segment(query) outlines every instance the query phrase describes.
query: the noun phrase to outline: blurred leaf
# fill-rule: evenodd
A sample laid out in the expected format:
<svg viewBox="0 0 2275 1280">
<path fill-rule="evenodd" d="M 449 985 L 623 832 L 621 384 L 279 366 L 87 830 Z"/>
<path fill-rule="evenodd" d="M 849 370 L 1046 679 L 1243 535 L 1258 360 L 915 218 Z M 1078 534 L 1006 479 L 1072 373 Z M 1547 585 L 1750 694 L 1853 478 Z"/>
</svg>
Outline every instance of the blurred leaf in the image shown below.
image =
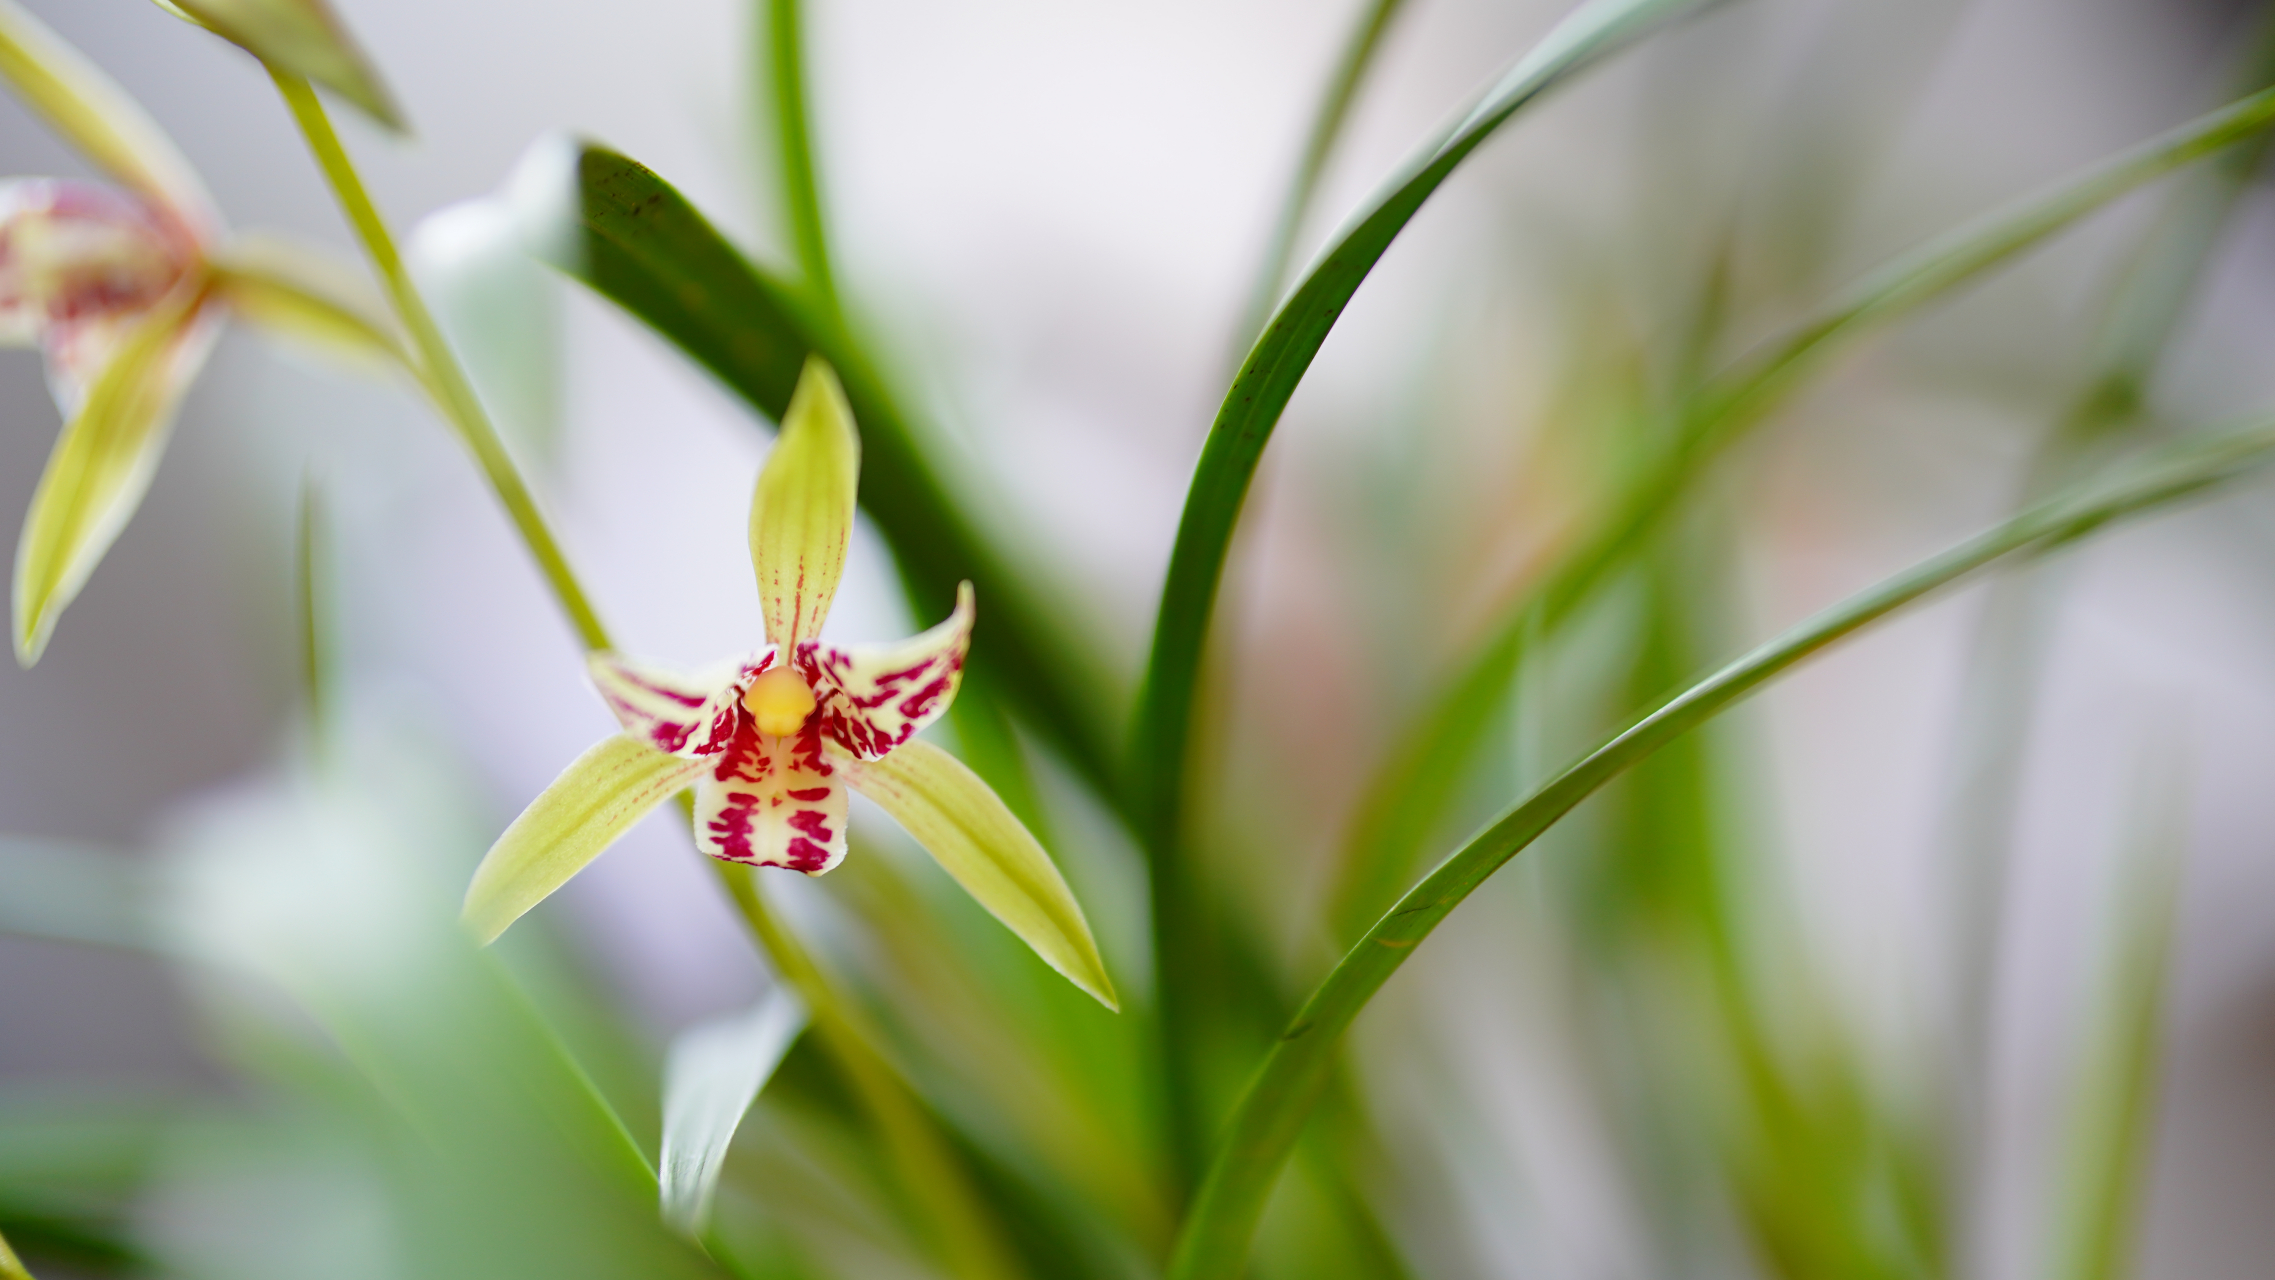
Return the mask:
<svg viewBox="0 0 2275 1280">
<path fill-rule="evenodd" d="M 765 0 L 761 41 L 763 61 L 760 77 L 768 91 L 766 113 L 773 127 L 777 184 L 798 266 L 815 301 L 828 315 L 836 316 L 838 308 L 812 142 L 805 72 L 806 60 L 800 0 Z"/>
<path fill-rule="evenodd" d="M 31 1276 L 8 1243 L 4 1236 L 0 1236 L 0 1280 L 32 1280 Z"/>
<path fill-rule="evenodd" d="M 663 1131 L 659 1173 L 663 1218 L 692 1239 L 704 1232 L 726 1152 L 742 1119 L 805 1024 L 805 1010 L 787 989 L 777 985 L 751 1009 L 690 1028 L 674 1039 L 665 1070 Z"/>
<path fill-rule="evenodd" d="M 2061 546 L 2126 515 L 2158 508 L 2254 471 L 2275 456 L 2275 426 L 2261 426 L 2155 451 L 2106 479 L 2070 490 L 1809 619 L 1669 700 L 1511 806 L 1445 860 L 1370 929 L 1315 990 L 1272 1050 L 1232 1118 L 1183 1228 L 1169 1273 L 1173 1280 L 1237 1276 L 1268 1193 L 1329 1073 L 1342 1032 L 1421 941 L 1494 872 L 1612 778 L 1826 647 L 1986 565 L 2015 554 Z"/>
<path fill-rule="evenodd" d="M 200 234 L 210 234 L 219 224 L 202 181 L 157 123 L 113 80 L 13 0 L 0 0 L 0 71 L 26 103 L 97 166 Z"/>
<path fill-rule="evenodd" d="M 150 916 L 151 886 L 145 869 L 117 852 L 13 836 L 0 836 L 0 932 L 64 941 L 127 948 L 147 948 L 156 944 Z"/>
<path fill-rule="evenodd" d="M 275 70 L 317 83 L 341 95 L 379 123 L 399 133 L 408 131 L 406 122 L 381 77 L 325 0 L 159 0 L 161 6 L 202 26 L 247 50 Z"/>
<path fill-rule="evenodd" d="M 1196 680 L 1226 553 L 1254 470 L 1285 407 L 1348 302 L 1391 244 L 1442 182 L 1503 124 L 1558 83 L 1678 14 L 1704 7 L 1701 0 L 1590 0 L 1570 14 L 1486 92 L 1452 129 L 1417 151 L 1344 228 L 1277 310 L 1228 389 L 1196 464 L 1162 592 L 1150 657 L 1139 695 L 1133 766 L 1141 829 L 1152 857 L 1162 862 L 1178 834 Z M 1156 913 L 1179 912 L 1177 885 L 1157 885 Z"/>
<path fill-rule="evenodd" d="M 2181 858 L 2186 838 L 2186 794 L 2171 752 L 2145 756 L 2139 774 L 2147 801 L 2109 909 L 2109 948 L 2088 1019 L 2090 1037 L 2071 1099 L 2052 1275 L 2057 1280 L 2117 1280 L 2134 1274 L 2142 1194 L 2153 1164 L 2163 1024 L 2175 936 Z"/>
<path fill-rule="evenodd" d="M 528 238 L 531 214 L 517 203 L 517 181 L 505 193 L 452 204 L 419 221 L 406 244 L 406 262 L 451 344 L 461 358 L 481 398 L 510 442 L 533 458 L 549 458 L 558 443 L 561 426 L 562 327 L 559 278 L 530 257 Z"/>
<path fill-rule="evenodd" d="M 948 613 L 960 582 L 970 580 L 990 605 L 971 654 L 1101 794 L 1119 799 L 1116 756 L 1107 727 L 1105 681 L 1084 648 L 1067 639 L 1066 607 L 1028 584 L 962 514 L 943 483 L 922 439 L 848 340 L 801 311 L 790 290 L 748 262 L 672 187 L 635 161 L 590 145 L 577 156 L 574 236 L 550 243 L 551 260 L 681 347 L 762 415 L 779 422 L 807 355 L 818 352 L 837 370 L 864 439 L 861 503 L 891 545 L 919 617 Z"/>
<path fill-rule="evenodd" d="M 203 313 L 204 283 L 195 280 L 178 289 L 123 337 L 59 438 L 29 508 L 17 552 L 14 586 L 14 640 L 18 661 L 27 668 L 39 660 L 61 611 L 74 597 L 136 509 L 158 464 L 181 395 L 211 345 L 216 325 Z"/>
<path fill-rule="evenodd" d="M 211 264 L 215 294 L 240 318 L 289 340 L 299 342 L 361 370 L 401 371 L 410 368 L 410 359 L 383 298 L 369 280 L 324 253 L 280 237 L 248 233 L 214 255 Z"/>
<path fill-rule="evenodd" d="M 1684 408 L 1675 444 L 1644 464 L 1539 585 L 1503 614 L 1483 644 L 1432 695 L 1372 779 L 1346 844 L 1335 915 L 1346 930 L 1358 928 L 1404 884 L 1465 773 L 1464 765 L 1502 701 L 1528 633 L 1554 629 L 1570 618 L 1669 511 L 1713 457 L 1761 421 L 1842 343 L 1945 297 L 2149 181 L 2275 125 L 2275 90 L 2254 95 L 2095 165 L 2076 177 L 1924 244 L 1872 274 L 1812 316 L 1710 381 Z"/>
<path fill-rule="evenodd" d="M 885 809 L 968 893 L 1063 976 L 1112 1010 L 1119 1007 L 1082 910 L 1047 854 L 983 780 L 953 756 L 921 739 L 906 743 L 878 761 L 850 761 L 855 788 Z"/>
<path fill-rule="evenodd" d="M 1277 298 L 1300 233 L 1361 84 L 1404 0 L 1365 0 L 1316 111 L 1308 137 L 1253 287 L 1250 302 L 1234 337 L 1241 355 L 1255 341 Z"/>
<path fill-rule="evenodd" d="M 477 939 L 485 944 L 496 939 L 510 924 L 559 888 L 639 820 L 678 791 L 707 767 L 707 762 L 662 752 L 642 738 L 618 733 L 580 754 L 502 833 L 477 868 L 466 893 L 462 918 Z"/>
<path fill-rule="evenodd" d="M 458 790 L 462 772 L 425 741 L 367 733 L 345 738 L 329 775 L 262 786 L 207 806 L 172 842 L 169 917 L 182 947 L 202 963 L 192 972 L 218 1037 L 247 1072 L 330 1114 L 359 1146 L 387 1201 L 389 1235 L 403 1275 L 429 1280 L 483 1280 L 502 1275 L 690 1280 L 718 1273 L 656 1219 L 656 1177 L 630 1134 L 495 957 L 478 949 L 454 920 L 453 892 L 479 847 L 481 825 Z"/>
</svg>

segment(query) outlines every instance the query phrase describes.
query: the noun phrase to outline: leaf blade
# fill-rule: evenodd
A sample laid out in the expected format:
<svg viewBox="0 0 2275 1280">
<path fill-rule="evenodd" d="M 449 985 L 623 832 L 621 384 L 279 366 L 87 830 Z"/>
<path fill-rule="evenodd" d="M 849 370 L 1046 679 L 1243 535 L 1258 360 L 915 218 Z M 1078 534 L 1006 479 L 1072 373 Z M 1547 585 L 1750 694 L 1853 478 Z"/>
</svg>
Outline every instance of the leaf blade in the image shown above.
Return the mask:
<svg viewBox="0 0 2275 1280">
<path fill-rule="evenodd" d="M 750 1009 L 692 1027 L 673 1040 L 665 1068 L 664 1113 L 659 1173 L 661 1210 L 667 1223 L 692 1239 L 703 1233 L 728 1147 L 743 1117 L 806 1024 L 806 1011 L 786 987 L 777 986 Z"/>
<path fill-rule="evenodd" d="M 325 0 L 161 0 L 161 4 L 246 50 L 271 67 L 329 88 L 379 123 L 398 133 L 408 132 L 407 121 L 376 68 Z"/>
<path fill-rule="evenodd" d="M 1424 939 L 1494 872 L 1610 779 L 1826 647 L 1985 566 L 2015 554 L 2063 545 L 2120 518 L 2182 499 L 2267 464 L 2275 454 L 2275 424 L 2264 425 L 2163 451 L 2114 480 L 2078 486 L 1818 614 L 1676 695 L 1503 811 L 1382 916 L 1317 987 L 1275 1044 L 1224 1131 L 1224 1139 L 1183 1226 L 1168 1270 L 1169 1280 L 1210 1280 L 1237 1275 L 1266 1197 L 1328 1077 L 1340 1035 Z"/>
<path fill-rule="evenodd" d="M 1335 917 L 1349 927 L 1361 927 L 1402 886 L 1455 791 L 1463 761 L 1481 738 L 1531 633 L 1553 629 L 1576 612 L 1679 497 L 1704 464 L 1764 419 L 1839 344 L 1936 301 L 2138 187 L 2195 160 L 2264 132 L 2275 120 L 2275 92 L 2257 93 L 2087 168 L 2083 173 L 1923 244 L 1870 275 L 1812 316 L 1717 377 L 1700 395 L 1677 445 L 1642 471 L 1612 503 L 1612 513 L 1587 533 L 1540 585 L 1514 604 L 1412 722 L 1372 780 L 1345 843 L 1343 881 L 1335 893 Z"/>
</svg>

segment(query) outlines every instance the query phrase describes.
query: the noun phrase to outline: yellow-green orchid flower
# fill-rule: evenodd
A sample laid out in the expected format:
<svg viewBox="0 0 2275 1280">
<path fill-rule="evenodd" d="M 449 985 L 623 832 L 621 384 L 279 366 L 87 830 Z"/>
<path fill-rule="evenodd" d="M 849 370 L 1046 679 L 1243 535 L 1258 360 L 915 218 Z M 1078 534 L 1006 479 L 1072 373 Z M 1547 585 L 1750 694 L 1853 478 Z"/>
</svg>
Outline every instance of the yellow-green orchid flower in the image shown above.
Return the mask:
<svg viewBox="0 0 2275 1280">
<path fill-rule="evenodd" d="M 42 652 L 58 617 L 131 516 L 154 473 L 180 398 L 206 358 L 224 311 L 361 355 L 389 358 L 397 348 L 388 326 L 356 280 L 312 255 L 275 241 L 227 241 L 204 185 L 156 123 L 108 77 L 11 0 L 0 0 L 0 77 L 116 184 L 37 177 L 0 180 L 0 342 L 41 346 L 65 424 L 26 517 L 15 563 L 13 640 L 19 662 L 29 667 Z"/>
<path fill-rule="evenodd" d="M 754 493 L 749 531 L 768 644 L 747 656 L 687 675 L 606 652 L 591 655 L 588 673 L 624 731 L 587 750 L 506 829 L 475 873 L 464 907 L 468 924 L 485 943 L 565 882 L 667 797 L 693 786 L 695 836 L 702 851 L 722 861 L 823 874 L 846 856 L 848 789 L 860 791 L 893 816 L 964 888 L 1070 980 L 1111 1007 L 1113 994 L 1082 911 L 1047 855 L 984 781 L 949 754 L 914 737 L 946 712 L 958 689 L 974 620 L 974 592 L 964 583 L 949 619 L 896 645 L 846 646 L 817 638 L 842 574 L 855 511 L 860 449 L 851 413 L 832 371 L 814 358 L 801 378 Z"/>
</svg>

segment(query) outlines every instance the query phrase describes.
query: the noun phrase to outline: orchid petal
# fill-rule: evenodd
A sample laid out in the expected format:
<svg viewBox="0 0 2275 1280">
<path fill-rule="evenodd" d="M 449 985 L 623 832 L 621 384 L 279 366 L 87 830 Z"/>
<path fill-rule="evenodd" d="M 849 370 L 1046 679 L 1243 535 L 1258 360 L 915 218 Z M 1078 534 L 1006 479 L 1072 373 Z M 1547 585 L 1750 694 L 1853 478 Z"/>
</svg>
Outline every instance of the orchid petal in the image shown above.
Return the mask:
<svg viewBox="0 0 2275 1280">
<path fill-rule="evenodd" d="M 265 330 L 360 366 L 409 367 L 409 358 L 387 306 L 369 279 L 321 251 L 281 238 L 258 234 L 240 237 L 212 260 L 216 292 L 235 315 Z"/>
<path fill-rule="evenodd" d="M 788 651 L 819 635 L 843 570 L 854 518 L 860 451 L 851 411 L 834 372 L 818 357 L 809 357 L 782 421 L 782 428 L 758 478 L 750 516 L 751 552 L 763 609 L 767 639 Z"/>
<path fill-rule="evenodd" d="M 197 239 L 211 239 L 219 224 L 211 199 L 195 172 L 157 123 L 114 81 L 48 27 L 11 0 L 0 0 L 0 71 L 26 103 L 96 165 L 159 206 Z"/>
<path fill-rule="evenodd" d="M 983 780 L 948 752 L 917 740 L 876 761 L 842 760 L 853 786 L 884 809 L 978 902 L 1063 976 L 1112 1010 L 1119 1006 L 1082 910 L 1047 853 Z"/>
<path fill-rule="evenodd" d="M 752 1008 L 694 1026 L 673 1039 L 666 1062 L 659 1176 L 661 1207 L 665 1220 L 690 1238 L 701 1238 L 728 1148 L 741 1120 L 807 1022 L 805 1009 L 787 988 L 777 984 Z"/>
<path fill-rule="evenodd" d="M 777 866 L 818 876 L 836 866 L 846 853 L 847 802 L 842 768 L 826 755 L 819 717 L 811 718 L 798 736 L 777 738 L 759 733 L 748 715 L 738 715 L 731 745 L 696 787 L 695 835 L 702 851 L 719 860 L 762 866 Z"/>
<path fill-rule="evenodd" d="M 156 210 L 139 198 L 100 183 L 36 178 L 0 181 L 0 342 L 53 341 L 91 323 L 132 317 L 151 308 L 172 291 L 195 262 L 195 249 L 168 231 Z"/>
<path fill-rule="evenodd" d="M 772 650 L 766 650 L 744 665 L 723 665 L 688 675 L 611 652 L 597 652 L 587 656 L 588 675 L 626 733 L 646 741 L 659 750 L 690 759 L 713 756 L 726 749 L 734 732 L 743 674 L 763 670 L 773 662 Z"/>
<path fill-rule="evenodd" d="M 159 0 L 161 6 L 202 26 L 247 50 L 273 69 L 329 88 L 393 131 L 407 132 L 407 123 L 374 66 L 324 0 Z"/>
<path fill-rule="evenodd" d="M 479 864 L 465 897 L 461 919 L 484 945 L 494 940 L 513 922 L 560 887 L 659 804 L 686 786 L 706 765 L 664 753 L 633 736 L 617 734 L 583 753 L 507 827 Z"/>
<path fill-rule="evenodd" d="M 154 473 L 183 391 L 208 352 L 218 326 L 205 313 L 202 288 L 184 287 L 127 332 L 62 431 L 29 508 L 17 552 L 14 583 L 14 641 L 19 662 L 27 668 L 37 660 L 62 609 L 76 596 L 94 567 L 134 512 Z"/>
<path fill-rule="evenodd" d="M 839 746 L 864 759 L 882 758 L 943 715 L 957 693 L 974 620 L 974 596 L 970 582 L 959 584 L 956 607 L 949 618 L 918 636 L 890 645 L 842 647 L 812 643 L 799 650 L 800 665 L 816 693 L 826 731 Z"/>
</svg>

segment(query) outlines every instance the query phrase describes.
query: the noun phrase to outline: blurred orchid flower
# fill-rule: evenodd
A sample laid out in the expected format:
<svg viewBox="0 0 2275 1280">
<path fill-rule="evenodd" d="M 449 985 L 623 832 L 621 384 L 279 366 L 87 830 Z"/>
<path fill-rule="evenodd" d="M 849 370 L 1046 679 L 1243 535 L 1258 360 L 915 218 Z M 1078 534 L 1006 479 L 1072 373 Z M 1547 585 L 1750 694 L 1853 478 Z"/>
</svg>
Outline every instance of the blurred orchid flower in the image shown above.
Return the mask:
<svg viewBox="0 0 2275 1280">
<path fill-rule="evenodd" d="M 368 286 L 314 254 L 275 240 L 225 241 L 220 221 L 200 180 L 156 123 L 108 77 L 11 0 L 0 0 L 0 71 L 28 104 L 116 183 L 32 177 L 0 180 L 0 342 L 41 346 L 65 424 L 26 517 L 15 564 L 13 638 L 18 661 L 28 667 L 41 655 L 58 617 L 131 516 L 152 478 L 180 399 L 209 352 L 223 310 L 358 358 L 399 359 L 398 346 Z"/>
<path fill-rule="evenodd" d="M 750 516 L 750 537 L 768 644 L 750 655 L 694 674 L 679 674 L 604 651 L 589 658 L 590 677 L 624 730 L 577 758 L 504 832 L 475 873 L 464 907 L 467 923 L 485 943 L 550 894 L 666 798 L 693 785 L 695 835 L 702 851 L 722 861 L 820 874 L 836 866 L 846 853 L 848 788 L 859 790 L 891 814 L 963 887 L 1071 981 L 1111 1007 L 1115 1000 L 1082 911 L 1046 853 L 988 785 L 953 756 L 913 737 L 945 713 L 957 691 L 974 619 L 973 589 L 965 582 L 949 619 L 896 645 L 840 646 L 817 639 L 841 578 L 854 518 L 860 450 L 851 412 L 833 372 L 811 357 L 785 413 L 781 433 L 758 478 Z"/>
</svg>

